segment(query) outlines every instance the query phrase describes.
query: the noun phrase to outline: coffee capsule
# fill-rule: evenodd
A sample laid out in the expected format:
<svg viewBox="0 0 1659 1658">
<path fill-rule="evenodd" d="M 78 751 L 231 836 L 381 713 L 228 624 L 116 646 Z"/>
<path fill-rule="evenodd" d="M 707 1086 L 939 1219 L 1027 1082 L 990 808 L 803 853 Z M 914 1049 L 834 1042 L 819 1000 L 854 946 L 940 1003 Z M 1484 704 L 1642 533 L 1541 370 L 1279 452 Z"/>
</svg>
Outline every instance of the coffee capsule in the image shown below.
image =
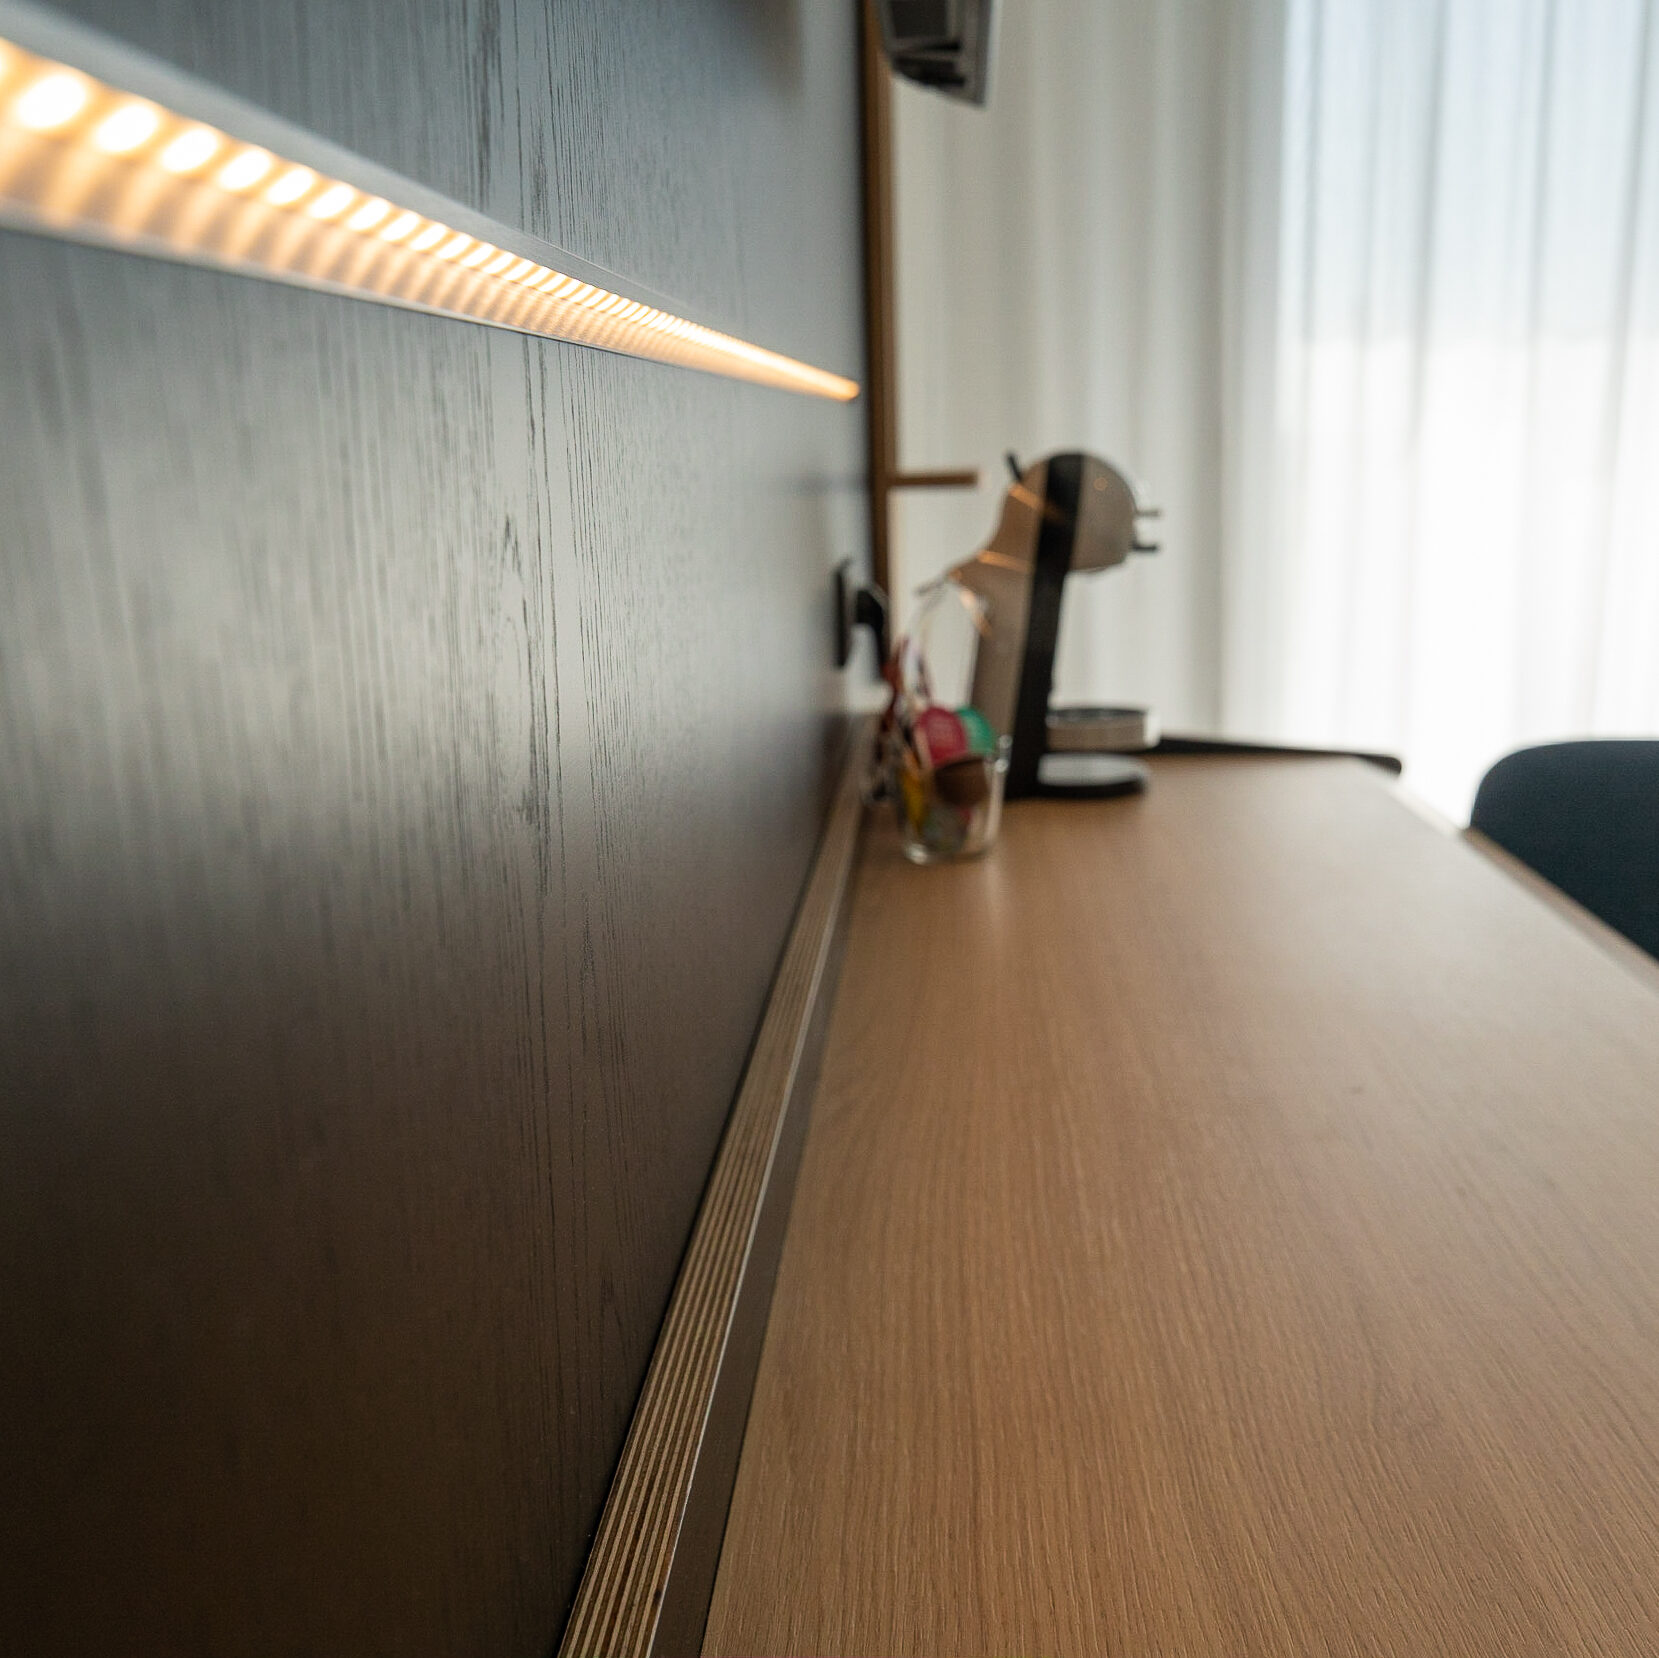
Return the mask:
<svg viewBox="0 0 1659 1658">
<path fill-rule="evenodd" d="M 916 737 L 925 763 L 935 768 L 951 763 L 970 752 L 969 740 L 962 721 L 954 711 L 938 706 L 930 706 L 917 715 L 915 726 Z"/>
<path fill-rule="evenodd" d="M 953 806 L 965 809 L 978 807 L 988 800 L 991 786 L 986 761 L 976 756 L 969 756 L 936 768 L 933 781 L 938 798 Z"/>
<path fill-rule="evenodd" d="M 997 735 L 990 723 L 978 709 L 970 705 L 962 707 L 956 711 L 972 754 L 988 757 L 994 755 L 997 745 Z"/>
</svg>

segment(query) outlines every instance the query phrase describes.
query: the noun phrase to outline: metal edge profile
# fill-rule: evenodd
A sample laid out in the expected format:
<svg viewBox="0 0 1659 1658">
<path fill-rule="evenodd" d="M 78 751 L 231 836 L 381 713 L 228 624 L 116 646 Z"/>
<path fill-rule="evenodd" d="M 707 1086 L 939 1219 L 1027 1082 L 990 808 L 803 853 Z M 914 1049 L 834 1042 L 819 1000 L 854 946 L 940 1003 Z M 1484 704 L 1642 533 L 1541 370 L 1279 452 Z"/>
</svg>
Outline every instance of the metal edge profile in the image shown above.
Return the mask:
<svg viewBox="0 0 1659 1658">
<path fill-rule="evenodd" d="M 1203 735 L 1164 733 L 1148 752 L 1153 754 L 1203 756 L 1236 755 L 1248 757 L 1326 758 L 1345 758 L 1358 760 L 1397 776 L 1403 771 L 1402 761 L 1396 756 L 1378 751 L 1315 747 Z"/>
<path fill-rule="evenodd" d="M 827 1026 L 839 972 L 862 810 L 860 786 L 874 722 L 864 718 L 853 727 L 836 793 L 706 1190 L 560 1647 L 559 1658 L 687 1658 L 700 1650 Z"/>
<path fill-rule="evenodd" d="M 1659 991 L 1659 963 L 1642 948 L 1567 894 L 1508 850 L 1478 829 L 1450 827 L 1451 833 L 1543 903 L 1597 947 L 1651 988 Z"/>
</svg>

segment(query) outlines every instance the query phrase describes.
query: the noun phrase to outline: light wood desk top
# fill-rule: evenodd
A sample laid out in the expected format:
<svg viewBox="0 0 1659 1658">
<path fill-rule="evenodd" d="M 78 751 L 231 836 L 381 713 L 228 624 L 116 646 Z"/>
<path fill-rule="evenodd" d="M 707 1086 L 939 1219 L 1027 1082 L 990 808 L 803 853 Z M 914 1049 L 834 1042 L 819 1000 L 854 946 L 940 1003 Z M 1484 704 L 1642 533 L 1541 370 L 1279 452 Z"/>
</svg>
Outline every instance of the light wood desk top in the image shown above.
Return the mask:
<svg viewBox="0 0 1659 1658">
<path fill-rule="evenodd" d="M 1414 817 L 1375 772 L 1343 760 L 1162 760 L 1145 800 L 1012 807 L 997 852 L 981 863 L 920 872 L 902 863 L 885 825 L 867 835 L 842 981 L 768 1330 L 704 1651 L 710 1654 L 1137 1655 L 1648 1655 L 1659 1653 L 1659 991 L 1470 847 Z"/>
</svg>

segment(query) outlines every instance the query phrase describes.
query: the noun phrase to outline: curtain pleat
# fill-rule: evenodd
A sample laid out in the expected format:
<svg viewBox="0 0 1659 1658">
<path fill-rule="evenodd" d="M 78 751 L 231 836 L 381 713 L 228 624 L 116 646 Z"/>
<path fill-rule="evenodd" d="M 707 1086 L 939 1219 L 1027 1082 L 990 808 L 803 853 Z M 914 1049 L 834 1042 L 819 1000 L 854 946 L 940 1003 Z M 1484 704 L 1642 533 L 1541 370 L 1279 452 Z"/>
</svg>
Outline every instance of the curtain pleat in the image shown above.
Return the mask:
<svg viewBox="0 0 1659 1658">
<path fill-rule="evenodd" d="M 1077 587 L 1067 604 L 1058 685 L 1073 700 L 1150 700 L 1172 725 L 1400 751 L 1418 792 L 1460 818 L 1485 767 L 1514 746 L 1565 736 L 1659 731 L 1659 0 L 1028 0 L 1005 8 L 990 110 L 973 112 L 905 87 L 896 100 L 901 448 L 911 466 L 982 465 L 978 496 L 905 498 L 898 512 L 900 585 L 923 581 L 971 551 L 993 526 L 1005 449 L 1094 448 L 1145 479 L 1164 507 L 1162 557 Z"/>
<path fill-rule="evenodd" d="M 1273 361 L 1273 484 L 1251 522 L 1229 526 L 1229 594 L 1265 586 L 1282 606 L 1277 639 L 1226 625 L 1228 726 L 1316 741 L 1394 747 L 1407 757 L 1409 782 L 1448 813 L 1462 817 L 1484 767 L 1513 746 L 1568 735 L 1659 731 L 1659 421 L 1655 377 L 1659 171 L 1654 163 L 1654 0 L 1288 0 L 1282 97 L 1279 293 Z"/>
</svg>

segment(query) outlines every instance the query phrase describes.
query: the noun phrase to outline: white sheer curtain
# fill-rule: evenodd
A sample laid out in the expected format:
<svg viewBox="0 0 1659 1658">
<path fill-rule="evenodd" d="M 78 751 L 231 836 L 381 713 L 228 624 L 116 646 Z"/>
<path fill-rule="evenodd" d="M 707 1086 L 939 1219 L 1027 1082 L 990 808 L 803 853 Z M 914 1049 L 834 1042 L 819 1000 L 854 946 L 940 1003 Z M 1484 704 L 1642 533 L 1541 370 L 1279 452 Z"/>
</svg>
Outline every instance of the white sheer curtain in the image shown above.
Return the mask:
<svg viewBox="0 0 1659 1658">
<path fill-rule="evenodd" d="M 1398 749 L 1418 792 L 1459 818 L 1484 767 L 1511 746 L 1559 735 L 1659 730 L 1659 0 L 1028 0 L 1008 6 L 995 106 L 983 117 L 909 94 L 898 103 L 902 436 L 910 463 L 988 462 L 1002 446 L 1093 446 L 1146 476 L 1166 503 L 1166 559 L 1101 581 L 1069 617 L 1060 686 L 1074 697 L 1150 697 L 1174 720 L 1244 733 Z M 991 510 L 909 502 L 899 525 L 907 576 L 960 557 Z"/>
<path fill-rule="evenodd" d="M 1223 559 L 1226 606 L 1224 715 L 1231 725 L 1401 750 L 1418 792 L 1460 817 L 1485 766 L 1512 745 L 1566 734 L 1659 731 L 1659 10 L 1655 0 L 1289 0 L 1284 16 L 1277 274 L 1270 385 L 1253 390 L 1271 409 L 1271 441 L 1251 457 L 1269 484 L 1230 524 Z"/>
</svg>

